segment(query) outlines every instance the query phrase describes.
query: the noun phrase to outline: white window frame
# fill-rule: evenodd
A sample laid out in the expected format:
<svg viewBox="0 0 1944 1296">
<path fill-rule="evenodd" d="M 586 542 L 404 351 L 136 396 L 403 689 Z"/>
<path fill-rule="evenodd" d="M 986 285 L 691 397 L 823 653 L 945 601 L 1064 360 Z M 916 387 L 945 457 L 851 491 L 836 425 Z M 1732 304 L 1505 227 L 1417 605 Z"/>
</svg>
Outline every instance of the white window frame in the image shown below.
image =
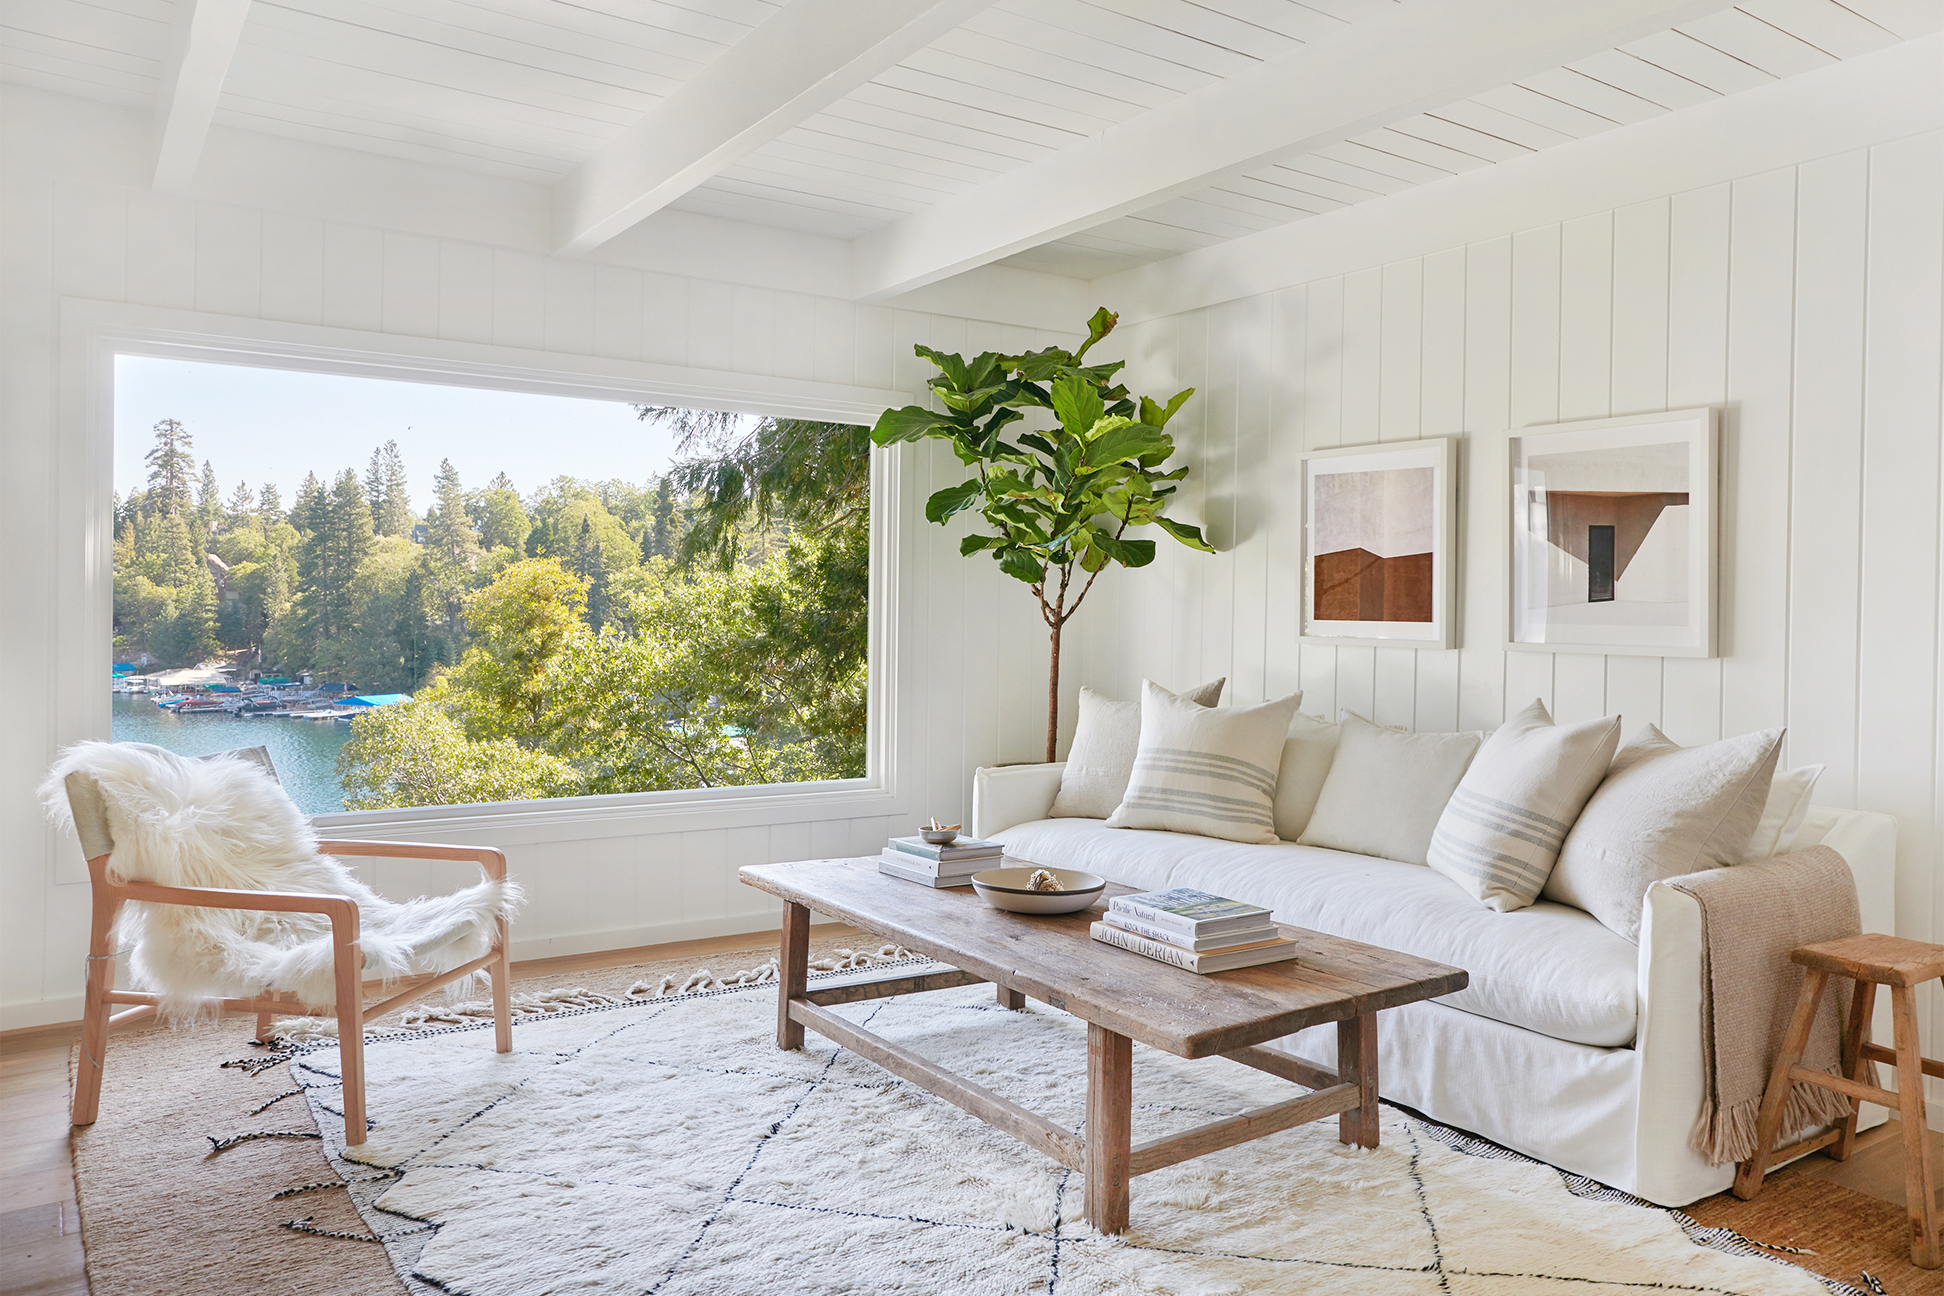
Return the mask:
<svg viewBox="0 0 1944 1296">
<path fill-rule="evenodd" d="M 50 550 L 58 590 L 54 637 L 56 744 L 111 736 L 109 670 L 112 660 L 112 523 L 115 357 L 133 355 L 868 424 L 885 408 L 917 399 L 911 393 L 677 366 L 64 298 L 61 303 L 58 531 Z M 875 449 L 871 467 L 866 776 L 855 779 L 334 813 L 312 817 L 330 836 L 372 838 L 460 833 L 512 842 L 553 842 L 765 823 L 785 823 L 906 814 L 898 753 L 913 750 L 914 735 L 902 732 L 919 708 L 898 705 L 899 659 L 900 556 L 910 533 L 902 524 L 911 457 Z M 79 866 L 59 869 L 61 882 L 86 882 Z"/>
</svg>

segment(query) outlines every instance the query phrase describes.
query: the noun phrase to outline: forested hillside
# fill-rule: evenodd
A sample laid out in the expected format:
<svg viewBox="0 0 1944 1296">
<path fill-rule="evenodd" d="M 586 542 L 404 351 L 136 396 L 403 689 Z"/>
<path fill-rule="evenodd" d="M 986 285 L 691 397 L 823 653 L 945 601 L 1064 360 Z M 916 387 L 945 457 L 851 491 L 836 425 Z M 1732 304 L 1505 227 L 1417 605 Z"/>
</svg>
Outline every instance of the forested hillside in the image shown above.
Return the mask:
<svg viewBox="0 0 1944 1296">
<path fill-rule="evenodd" d="M 191 432 L 173 419 L 157 423 L 145 487 L 115 502 L 116 657 L 177 666 L 240 650 L 269 670 L 352 683 L 365 693 L 410 692 L 413 700 L 358 718 L 340 766 L 349 807 L 369 808 L 857 776 L 864 772 L 865 611 L 868 600 L 868 438 L 860 427 L 770 420 L 751 428 L 731 417 L 650 408 L 641 414 L 677 424 L 687 458 L 643 485 L 559 477 L 525 495 L 503 475 L 469 490 L 449 461 L 439 465 L 431 507 L 415 515 L 397 442 L 374 449 L 365 472 L 310 473 L 286 510 L 275 486 L 238 484 L 225 500 L 213 462 L 196 463 Z"/>
</svg>

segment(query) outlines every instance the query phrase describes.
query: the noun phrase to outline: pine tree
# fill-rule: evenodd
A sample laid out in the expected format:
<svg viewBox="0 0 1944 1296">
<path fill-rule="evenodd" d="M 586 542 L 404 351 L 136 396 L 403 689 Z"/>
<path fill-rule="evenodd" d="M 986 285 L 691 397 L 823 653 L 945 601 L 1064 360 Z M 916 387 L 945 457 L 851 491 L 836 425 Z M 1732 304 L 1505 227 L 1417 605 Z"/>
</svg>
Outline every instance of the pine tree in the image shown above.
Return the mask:
<svg viewBox="0 0 1944 1296">
<path fill-rule="evenodd" d="M 315 530 L 316 520 L 322 516 L 318 511 L 319 505 L 325 496 L 325 490 L 313 472 L 308 474 L 299 488 L 296 499 L 288 516 L 290 523 L 303 535 L 307 536 Z"/>
<path fill-rule="evenodd" d="M 298 597 L 305 637 L 313 652 L 350 631 L 355 611 L 352 586 L 359 568 L 371 551 L 373 539 L 369 506 L 355 470 L 345 469 L 327 492 L 320 487 L 301 500 L 308 532 L 299 553 Z"/>
<path fill-rule="evenodd" d="M 364 482 L 376 534 L 387 536 L 405 536 L 410 534 L 413 524 L 407 479 L 401 453 L 395 440 L 390 440 L 373 452 Z"/>
<path fill-rule="evenodd" d="M 196 513 L 205 535 L 213 533 L 221 519 L 221 506 L 220 489 L 211 463 L 205 459 L 196 495 Z"/>
<path fill-rule="evenodd" d="M 256 499 L 246 482 L 239 481 L 237 488 L 233 493 L 225 510 L 226 525 L 233 528 L 241 526 L 254 517 L 256 510 Z"/>
<path fill-rule="evenodd" d="M 156 443 L 144 458 L 150 466 L 148 481 L 151 511 L 173 514 L 186 513 L 191 507 L 191 481 L 195 468 L 191 451 L 193 438 L 176 419 L 163 419 L 155 425 Z"/>
<path fill-rule="evenodd" d="M 428 514 L 427 543 L 434 578 L 432 599 L 442 610 L 447 634 L 454 637 L 459 631 L 464 602 L 481 551 L 467 512 L 461 480 L 450 460 L 443 460 L 435 479 L 436 507 Z"/>
<path fill-rule="evenodd" d="M 672 559 L 679 541 L 677 513 L 672 481 L 665 474 L 657 482 L 649 523 L 643 534 L 641 549 L 644 560 L 653 557 Z"/>
<path fill-rule="evenodd" d="M 257 512 L 266 534 L 280 522 L 285 519 L 279 490 L 273 483 L 265 483 L 258 495 Z"/>
</svg>

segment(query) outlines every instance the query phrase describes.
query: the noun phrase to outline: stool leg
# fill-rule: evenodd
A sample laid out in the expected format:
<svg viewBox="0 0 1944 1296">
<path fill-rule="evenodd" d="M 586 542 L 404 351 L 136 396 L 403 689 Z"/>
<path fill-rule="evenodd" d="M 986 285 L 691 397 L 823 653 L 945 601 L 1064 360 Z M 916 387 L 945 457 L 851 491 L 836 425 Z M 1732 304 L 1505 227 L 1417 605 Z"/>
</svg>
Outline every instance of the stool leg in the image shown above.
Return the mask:
<svg viewBox="0 0 1944 1296">
<path fill-rule="evenodd" d="M 1940 1250 L 1935 1192 L 1937 1176 L 1927 1136 L 1922 1066 L 1913 988 L 1893 985 L 1891 989 L 1900 1114 L 1905 1140 L 1907 1214 L 1910 1218 L 1912 1263 L 1920 1268 L 1937 1269 L 1944 1260 Z"/>
<path fill-rule="evenodd" d="M 1870 1039 L 1871 1019 L 1874 1008 L 1875 983 L 1858 979 L 1854 985 L 1851 1007 L 1842 1042 L 1842 1073 L 1851 1080 L 1861 1083 L 1874 1083 L 1869 1062 L 1862 1056 L 1862 1046 Z M 1849 1112 L 1837 1142 L 1831 1146 L 1829 1154 L 1835 1161 L 1846 1161 L 1851 1155 L 1857 1130 L 1861 1101 L 1852 1098 Z"/>
<path fill-rule="evenodd" d="M 1751 1156 L 1738 1167 L 1732 1190 L 1742 1200 L 1751 1199 L 1761 1187 L 1778 1133 L 1783 1111 L 1793 1086 L 1788 1074 L 1801 1060 L 1829 974 L 1810 967 L 1805 974 L 1794 1013 L 1774 1063 L 1759 1113 L 1755 1147 Z"/>
</svg>

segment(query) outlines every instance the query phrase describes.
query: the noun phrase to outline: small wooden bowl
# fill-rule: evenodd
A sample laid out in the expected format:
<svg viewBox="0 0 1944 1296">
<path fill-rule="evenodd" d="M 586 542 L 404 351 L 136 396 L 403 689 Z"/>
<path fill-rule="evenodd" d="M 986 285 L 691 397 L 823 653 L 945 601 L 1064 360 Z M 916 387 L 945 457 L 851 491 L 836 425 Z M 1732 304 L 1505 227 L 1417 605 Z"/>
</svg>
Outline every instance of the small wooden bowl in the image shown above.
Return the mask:
<svg viewBox="0 0 1944 1296">
<path fill-rule="evenodd" d="M 957 829 L 921 829 L 920 834 L 922 840 L 929 844 L 936 846 L 948 845 L 961 835 Z"/>
<path fill-rule="evenodd" d="M 995 908 L 1016 913 L 1045 915 L 1071 913 L 1088 908 L 1098 899 L 1106 884 L 1105 879 L 1091 874 L 1072 870 L 1046 869 L 1062 883 L 1062 891 L 1035 891 L 1028 888 L 1028 881 L 1038 866 L 989 869 L 973 874 L 971 880 L 976 892 Z"/>
</svg>

